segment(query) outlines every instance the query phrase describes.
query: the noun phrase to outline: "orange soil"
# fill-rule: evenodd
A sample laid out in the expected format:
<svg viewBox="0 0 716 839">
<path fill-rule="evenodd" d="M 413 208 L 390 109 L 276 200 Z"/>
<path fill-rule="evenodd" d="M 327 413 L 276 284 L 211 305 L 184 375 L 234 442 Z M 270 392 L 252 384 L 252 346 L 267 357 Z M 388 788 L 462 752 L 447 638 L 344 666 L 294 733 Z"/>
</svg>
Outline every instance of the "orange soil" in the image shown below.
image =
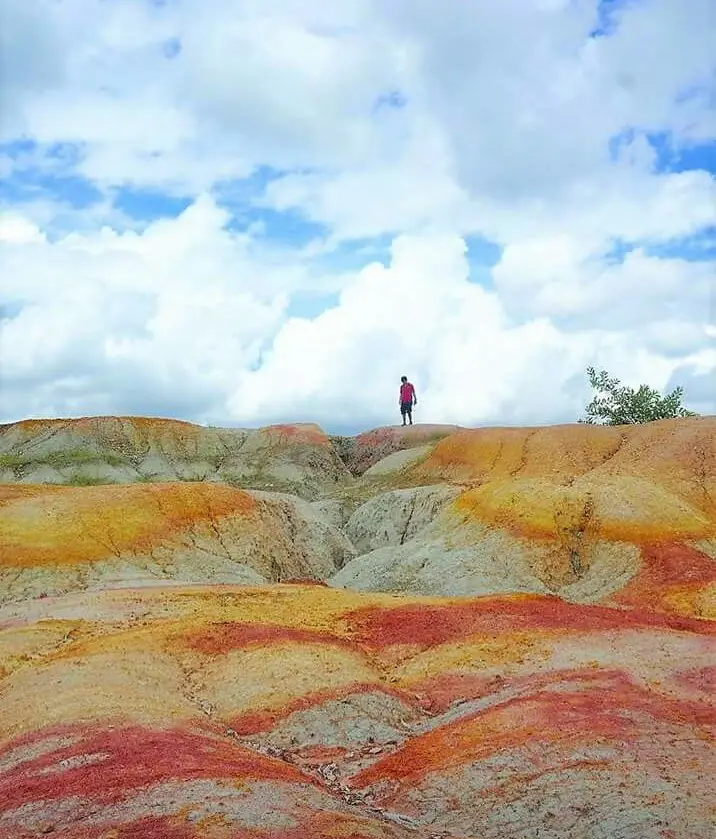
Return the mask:
<svg viewBox="0 0 716 839">
<path fill-rule="evenodd" d="M 267 438 L 267 443 L 275 445 L 306 445 L 331 446 L 328 436 L 319 426 L 312 424 L 276 424 L 259 429 L 258 433 Z"/>
<path fill-rule="evenodd" d="M 489 428 L 464 430 L 453 434 L 437 443 L 427 460 L 415 470 L 421 474 L 449 476 L 453 479 L 479 482 L 510 478 L 519 472 L 522 477 L 548 477 L 556 481 L 568 479 L 582 474 L 596 467 L 617 450 L 622 433 L 617 428 L 601 426 L 564 425 L 545 428 Z"/>
<path fill-rule="evenodd" d="M 0 566 L 27 568 L 46 565 L 65 565 L 92 561 L 123 553 L 148 551 L 172 534 L 197 524 L 226 516 L 250 517 L 255 509 L 255 501 L 249 493 L 221 484 L 136 484 L 90 487 L 34 487 L 20 491 L 3 489 L 0 498 L 0 530 L 4 547 L 0 560 Z"/>
<path fill-rule="evenodd" d="M 639 736 L 643 726 L 638 717 L 642 715 L 670 723 L 691 723 L 711 727 L 716 725 L 714 709 L 695 702 L 670 699 L 651 693 L 635 684 L 621 671 L 588 671 L 581 674 L 570 674 L 566 685 L 559 690 L 538 690 L 528 696 L 522 696 L 448 724 L 408 741 L 402 748 L 360 772 L 351 779 L 351 787 L 360 788 L 387 779 L 397 780 L 404 784 L 418 781 L 427 774 L 484 759 L 499 751 L 518 747 L 527 742 L 534 744 L 569 739 L 570 743 L 617 740 L 627 749 L 630 741 Z M 574 682 L 582 682 L 581 689 Z"/>
</svg>

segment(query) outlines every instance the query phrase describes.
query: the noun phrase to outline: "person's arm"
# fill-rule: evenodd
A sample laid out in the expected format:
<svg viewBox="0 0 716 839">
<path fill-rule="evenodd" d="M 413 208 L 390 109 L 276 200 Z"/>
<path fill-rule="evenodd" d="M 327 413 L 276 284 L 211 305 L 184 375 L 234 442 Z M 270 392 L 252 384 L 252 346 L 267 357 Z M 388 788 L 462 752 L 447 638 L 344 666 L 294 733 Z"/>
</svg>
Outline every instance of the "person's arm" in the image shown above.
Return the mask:
<svg viewBox="0 0 716 839">
<path fill-rule="evenodd" d="M 413 389 L 413 404 L 416 405 L 417 405 L 417 398 L 414 386 Z"/>
</svg>

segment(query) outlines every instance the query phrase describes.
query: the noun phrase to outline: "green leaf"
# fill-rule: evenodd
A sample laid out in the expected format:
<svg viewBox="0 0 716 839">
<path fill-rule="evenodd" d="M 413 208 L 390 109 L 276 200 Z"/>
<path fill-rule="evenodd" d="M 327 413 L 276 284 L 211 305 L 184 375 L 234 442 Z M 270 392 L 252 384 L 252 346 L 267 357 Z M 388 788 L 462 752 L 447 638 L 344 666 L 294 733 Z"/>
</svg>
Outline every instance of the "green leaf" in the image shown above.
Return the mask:
<svg viewBox="0 0 716 839">
<path fill-rule="evenodd" d="M 637 390 L 627 386 L 622 386 L 618 379 L 610 377 L 607 371 L 602 370 L 598 374 L 595 368 L 590 366 L 586 369 L 590 384 L 597 392 L 585 410 L 586 416 L 578 421 L 588 424 L 604 424 L 608 425 L 639 424 L 667 418 L 698 416 L 694 412 L 688 411 L 681 404 L 684 388 L 678 387 L 665 396 L 643 383 Z"/>
</svg>

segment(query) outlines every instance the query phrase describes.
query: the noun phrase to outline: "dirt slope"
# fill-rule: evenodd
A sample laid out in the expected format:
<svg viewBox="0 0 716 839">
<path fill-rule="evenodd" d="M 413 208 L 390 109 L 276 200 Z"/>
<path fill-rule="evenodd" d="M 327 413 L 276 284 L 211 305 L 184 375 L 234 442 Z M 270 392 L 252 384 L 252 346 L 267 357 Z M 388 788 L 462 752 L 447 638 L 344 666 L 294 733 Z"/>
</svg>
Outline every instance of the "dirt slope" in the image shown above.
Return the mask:
<svg viewBox="0 0 716 839">
<path fill-rule="evenodd" d="M 167 582 L 267 583 L 296 579 L 324 579 L 333 574 L 355 550 L 343 534 L 318 516 L 310 504 L 293 496 L 242 490 L 218 483 L 165 483 L 80 487 L 24 485 L 0 486 L 0 537 L 4 546 L 0 562 L 0 602 L 82 589 Z"/>
<path fill-rule="evenodd" d="M 531 429 L 382 428 L 355 438 L 330 439 L 315 426 L 285 426 L 249 431 L 131 418 L 22 422 L 0 430 L 0 639 L 0 837 L 18 839 L 49 835 L 74 839 L 406 839 L 669 839 L 710 837 L 713 815 L 716 546 L 716 418 L 683 420 L 619 429 L 571 426 Z"/>
<path fill-rule="evenodd" d="M 352 515 L 360 520 L 361 550 L 331 580 L 331 585 L 426 594 L 485 594 L 514 591 L 553 593 L 578 602 L 607 601 L 627 585 L 633 593 L 648 588 L 652 608 L 684 610 L 691 614 L 712 615 L 716 557 L 716 419 L 666 421 L 640 427 L 608 428 L 575 425 L 532 429 L 485 429 L 460 431 L 437 442 L 417 463 L 413 462 L 393 475 L 396 485 L 414 486 L 410 535 L 401 530 L 408 490 L 387 492 L 363 505 Z M 426 518 L 421 509 L 432 486 L 451 490 L 442 507 Z M 662 556 L 669 572 L 658 571 Z M 386 535 L 389 531 L 401 535 L 391 540 Z M 379 481 L 391 480 L 382 472 Z"/>
<path fill-rule="evenodd" d="M 0 497 L 0 527 L 8 546 L 0 560 L 5 598 L 155 580 L 257 583 L 298 578 L 329 580 L 330 586 L 447 596 L 518 592 L 553 593 L 574 602 L 628 602 L 648 595 L 652 607 L 702 616 L 711 615 L 716 547 L 716 422 L 712 418 L 661 422 L 641 427 L 609 428 L 574 425 L 543 428 L 457 430 L 423 427 L 376 430 L 353 439 L 348 465 L 338 458 L 346 450 L 314 426 L 280 426 L 251 432 L 203 428 L 173 421 L 97 418 L 86 420 L 19 423 L 2 429 L 0 445 L 16 479 Z M 76 485 L 93 479 L 84 471 L 71 487 L 22 484 L 47 467 L 59 473 L 61 460 L 77 462 L 61 469 L 117 470 L 116 459 L 124 457 L 125 482 L 85 487 Z M 277 490 L 294 483 L 313 503 Z M 150 464 L 164 476 L 161 483 L 146 480 Z M 204 480 L 193 480 L 213 459 L 212 473 Z M 659 572 L 660 556 L 670 557 L 668 574 Z M 63 562 L 39 562 L 39 556 L 54 557 L 58 549 Z M 220 480 L 231 468 L 231 483 Z M 257 496 L 268 485 L 272 493 Z"/>
<path fill-rule="evenodd" d="M 239 486 L 291 492 L 310 499 L 349 477 L 349 472 L 336 453 L 327 435 L 316 425 L 272 426 L 255 430 L 212 428 L 171 420 L 134 417 L 94 417 L 74 420 L 30 420 L 0 427 L 0 480 L 7 482 L 39 483 L 119 483 L 142 481 L 223 481 Z"/>
<path fill-rule="evenodd" d="M 126 590 L 48 598 L 0 607 L 0 834 L 11 839 L 51 830 L 57 836 L 192 837 L 379 836 L 503 837 L 552 836 L 706 836 L 711 803 L 710 776 L 715 716 L 710 695 L 715 645 L 712 623 L 652 613 L 566 604 L 555 598 L 410 599 L 336 591 L 320 587 L 278 586 L 271 588 L 212 587 Z"/>
</svg>

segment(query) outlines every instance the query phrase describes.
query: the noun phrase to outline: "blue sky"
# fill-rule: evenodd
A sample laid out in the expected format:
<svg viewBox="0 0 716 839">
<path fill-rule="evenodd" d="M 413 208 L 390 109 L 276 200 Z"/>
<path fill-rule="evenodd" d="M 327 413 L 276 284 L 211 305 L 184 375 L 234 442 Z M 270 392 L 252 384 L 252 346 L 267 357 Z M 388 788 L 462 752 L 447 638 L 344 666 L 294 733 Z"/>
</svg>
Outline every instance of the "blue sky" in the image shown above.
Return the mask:
<svg viewBox="0 0 716 839">
<path fill-rule="evenodd" d="M 103 188 L 75 171 L 83 152 L 80 144 L 60 143 L 44 146 L 31 139 L 20 139 L 0 144 L 0 160 L 4 162 L 5 175 L 0 182 L 0 204 L 21 209 L 25 203 L 44 201 L 77 210 L 88 210 L 105 203 L 123 214 L 133 226 L 147 225 L 158 219 L 178 217 L 196 198 L 190 193 L 179 195 L 159 189 L 118 184 Z M 257 225 L 262 237 L 282 245 L 299 247 L 330 235 L 329 227 L 311 220 L 298 209 L 282 211 L 262 205 L 262 197 L 268 183 L 290 173 L 259 165 L 250 177 L 215 183 L 212 190 L 219 204 L 232 212 L 229 228 L 241 231 Z M 640 132 L 630 127 L 609 139 L 610 155 L 616 159 L 623 148 L 641 134 L 654 152 L 654 174 L 703 171 L 716 175 L 716 141 L 682 143 L 668 132 Z M 499 260 L 500 246 L 484 237 L 472 235 L 469 239 L 471 258 L 476 266 L 490 266 Z M 713 225 L 696 236 L 670 246 L 670 254 L 682 253 L 687 258 L 704 258 L 698 241 L 709 242 L 715 237 Z M 355 267 L 351 255 L 368 244 L 365 238 L 345 243 L 346 267 Z M 389 241 L 386 233 L 383 251 Z"/>
<path fill-rule="evenodd" d="M 170 414 L 184 404 L 197 421 L 257 422 L 298 413 L 338 427 L 389 422 L 394 366 L 429 384 L 424 419 L 472 423 L 566 421 L 580 410 L 573 383 L 588 362 L 609 365 L 626 380 L 663 386 L 679 375 L 701 395 L 716 363 L 708 330 L 716 252 L 716 66 L 706 33 L 709 0 L 689 0 L 686 17 L 662 0 L 544 6 L 534 3 L 470 10 L 451 0 L 440 11 L 397 1 L 385 16 L 369 4 L 277 4 L 270 16 L 254 8 L 238 23 L 219 2 L 109 4 L 82 0 L 75 7 L 47 3 L 42 16 L 15 8 L 14 66 L 7 66 L 9 115 L 0 146 L 0 211 L 6 220 L 3 256 L 13 277 L 2 297 L 3 338 L 13 360 L 4 373 L 11 389 L 9 414 L 141 411 L 142 394 L 155 412 L 157 394 L 194 386 L 197 398 L 165 398 Z M 381 379 L 361 401 L 345 382 L 355 378 L 362 362 Z M 82 352 L 105 361 L 87 380 L 86 400 L 62 382 L 82 379 Z M 465 371 L 477 370 L 490 395 L 453 393 Z M 33 332 L 52 336 L 54 356 L 28 350 Z M 550 368 L 550 399 L 533 388 L 542 362 Z M 646 41 L 663 57 L 651 75 L 643 73 Z M 89 306 L 86 326 L 63 313 Z M 421 46 L 413 65 L 403 61 L 407 44 Z M 142 387 L 126 392 L 135 364 Z M 23 375 L 43 385 L 23 395 Z M 150 335 L 145 346 L 131 336 Z"/>
</svg>

